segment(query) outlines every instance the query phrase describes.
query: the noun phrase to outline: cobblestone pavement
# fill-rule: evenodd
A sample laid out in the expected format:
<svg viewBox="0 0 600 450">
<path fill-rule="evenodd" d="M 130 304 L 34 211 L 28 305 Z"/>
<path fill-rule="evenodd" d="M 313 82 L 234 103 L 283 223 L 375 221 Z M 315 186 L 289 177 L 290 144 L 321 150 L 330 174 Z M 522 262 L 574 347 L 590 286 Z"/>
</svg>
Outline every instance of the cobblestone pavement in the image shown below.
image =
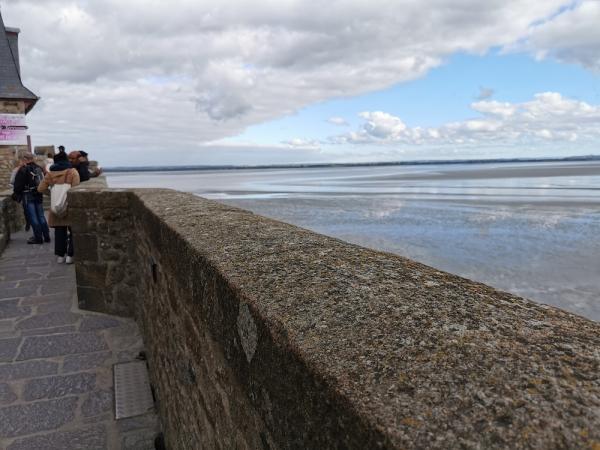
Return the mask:
<svg viewBox="0 0 600 450">
<path fill-rule="evenodd" d="M 143 346 L 138 328 L 132 320 L 79 310 L 77 304 L 74 266 L 56 263 L 53 253 L 53 244 L 27 245 L 25 241 L 30 236 L 18 232 L 0 258 L 0 450 L 35 450 L 154 449 L 154 439 L 158 425 L 156 416 L 150 415 L 114 421 L 112 364 L 134 360 Z"/>
</svg>

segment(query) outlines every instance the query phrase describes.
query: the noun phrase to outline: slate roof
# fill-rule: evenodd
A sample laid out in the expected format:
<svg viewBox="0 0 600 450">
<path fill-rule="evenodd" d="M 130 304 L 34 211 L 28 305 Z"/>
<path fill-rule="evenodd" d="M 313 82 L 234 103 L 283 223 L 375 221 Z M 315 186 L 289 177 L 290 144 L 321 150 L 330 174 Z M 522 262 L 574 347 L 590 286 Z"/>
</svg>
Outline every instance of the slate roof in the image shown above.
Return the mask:
<svg viewBox="0 0 600 450">
<path fill-rule="evenodd" d="M 21 80 L 19 63 L 17 39 L 18 34 L 18 30 L 9 28 L 8 33 L 5 27 L 0 12 L 0 99 L 17 100 L 21 100 L 25 101 L 25 113 L 29 112 L 40 98 L 24 86 Z"/>
</svg>

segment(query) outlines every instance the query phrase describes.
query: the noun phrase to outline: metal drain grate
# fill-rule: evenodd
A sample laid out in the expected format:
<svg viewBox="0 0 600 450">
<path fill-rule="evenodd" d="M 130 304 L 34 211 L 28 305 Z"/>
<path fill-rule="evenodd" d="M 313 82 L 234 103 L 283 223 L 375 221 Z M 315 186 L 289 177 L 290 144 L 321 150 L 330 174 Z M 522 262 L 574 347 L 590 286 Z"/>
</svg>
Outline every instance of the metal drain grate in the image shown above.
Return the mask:
<svg viewBox="0 0 600 450">
<path fill-rule="evenodd" d="M 131 362 L 116 364 L 113 367 L 115 392 L 115 415 L 117 420 L 144 414 L 153 409 L 154 404 L 147 371 L 146 363 L 143 361 L 135 361 Z"/>
</svg>

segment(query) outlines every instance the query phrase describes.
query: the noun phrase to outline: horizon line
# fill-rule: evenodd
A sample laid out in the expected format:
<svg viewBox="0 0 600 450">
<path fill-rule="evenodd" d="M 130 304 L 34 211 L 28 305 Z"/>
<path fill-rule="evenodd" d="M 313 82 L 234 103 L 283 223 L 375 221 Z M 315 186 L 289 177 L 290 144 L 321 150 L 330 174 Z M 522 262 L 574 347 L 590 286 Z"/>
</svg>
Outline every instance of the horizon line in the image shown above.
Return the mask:
<svg viewBox="0 0 600 450">
<path fill-rule="evenodd" d="M 591 154 L 589 155 L 583 155 L 567 157 L 510 158 L 470 159 L 442 160 L 422 160 L 400 161 L 360 162 L 339 162 L 305 163 L 264 164 L 252 165 L 218 164 L 212 165 L 190 164 L 186 165 L 148 166 L 116 166 L 103 168 L 104 172 L 124 172 L 147 171 L 181 171 L 204 170 L 233 170 L 256 169 L 313 168 L 343 167 L 413 165 L 458 164 L 478 164 L 522 162 L 571 162 L 600 160 L 600 155 Z"/>
</svg>

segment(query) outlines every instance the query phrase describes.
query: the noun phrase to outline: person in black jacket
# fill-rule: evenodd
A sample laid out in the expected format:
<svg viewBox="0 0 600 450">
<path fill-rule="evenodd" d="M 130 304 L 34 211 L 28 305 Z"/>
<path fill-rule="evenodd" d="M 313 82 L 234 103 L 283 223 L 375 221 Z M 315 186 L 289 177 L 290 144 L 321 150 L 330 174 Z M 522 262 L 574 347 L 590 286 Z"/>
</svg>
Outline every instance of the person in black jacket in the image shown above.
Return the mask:
<svg viewBox="0 0 600 450">
<path fill-rule="evenodd" d="M 34 162 L 33 154 L 29 153 L 24 153 L 21 158 L 23 164 L 16 174 L 13 189 L 13 197 L 21 200 L 27 213 L 29 221 L 33 230 L 33 236 L 26 242 L 29 244 L 41 244 L 44 242 L 50 242 L 49 228 L 44 215 L 43 204 L 43 196 L 38 192 L 37 188 L 44 177 L 43 169 Z"/>
</svg>

